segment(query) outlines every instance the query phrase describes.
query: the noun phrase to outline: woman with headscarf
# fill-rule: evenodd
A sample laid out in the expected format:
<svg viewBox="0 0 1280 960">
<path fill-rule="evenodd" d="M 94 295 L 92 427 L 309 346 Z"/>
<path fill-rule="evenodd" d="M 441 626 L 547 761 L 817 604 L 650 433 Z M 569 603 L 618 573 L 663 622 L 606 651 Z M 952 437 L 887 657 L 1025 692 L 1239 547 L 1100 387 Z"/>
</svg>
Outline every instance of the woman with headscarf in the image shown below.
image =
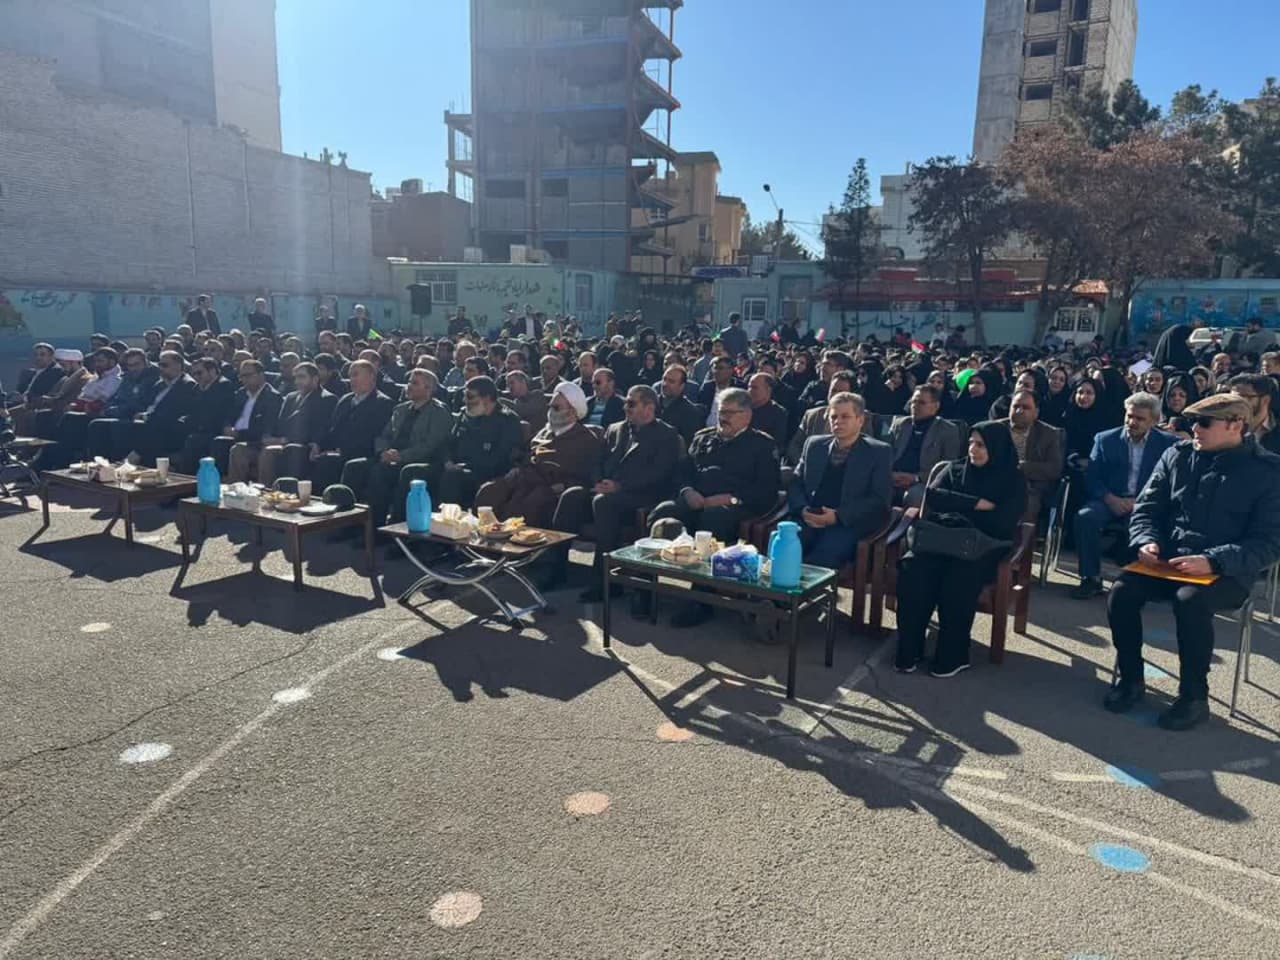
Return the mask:
<svg viewBox="0 0 1280 960">
<path fill-rule="evenodd" d="M 1053 426 L 1061 427 L 1072 396 L 1070 385 L 1071 375 L 1063 365 L 1056 365 L 1049 372 L 1046 379 L 1047 392 L 1040 411 L 1040 419 Z"/>
<path fill-rule="evenodd" d="M 897 416 L 905 414 L 907 406 L 914 388 L 914 384 L 902 364 L 895 363 L 888 366 L 884 372 L 884 378 L 885 396 L 884 403 L 887 409 L 882 412 L 886 414 Z"/>
<path fill-rule="evenodd" d="M 817 377 L 814 369 L 813 358 L 808 351 L 800 350 L 793 356 L 790 367 L 782 376 L 782 381 L 786 384 L 799 396 L 807 385 Z"/>
<path fill-rule="evenodd" d="M 1066 437 L 1066 447 L 1065 452 L 1068 465 L 1073 466 L 1073 460 L 1087 464 L 1097 434 L 1111 428 L 1108 421 L 1107 410 L 1096 381 L 1084 380 L 1077 385 L 1064 417 L 1063 426 Z"/>
<path fill-rule="evenodd" d="M 930 673 L 936 677 L 951 677 L 969 667 L 970 633 L 982 587 L 993 581 L 1007 547 L 999 545 L 974 561 L 938 554 L 909 551 L 901 558 L 897 585 L 899 641 L 895 667 L 902 672 L 914 672 L 922 658 L 926 629 L 936 608 L 939 621 L 939 638 Z M 991 421 L 977 424 L 970 432 L 967 459 L 950 463 L 934 477 L 925 495 L 924 506 L 928 518 L 938 520 L 944 516 L 957 523 L 967 523 L 997 541 L 1012 543 L 1026 505 L 1026 486 L 1007 424 Z"/>
<path fill-rule="evenodd" d="M 661 381 L 663 375 L 662 358 L 658 350 L 654 349 L 648 349 L 643 354 L 641 370 L 638 375 L 638 383 L 651 386 Z"/>
<path fill-rule="evenodd" d="M 1160 368 L 1152 367 L 1143 374 L 1140 380 L 1140 386 L 1143 391 L 1158 397 L 1163 397 L 1165 385 L 1165 372 Z"/>
<path fill-rule="evenodd" d="M 1186 408 L 1199 400 L 1200 396 L 1194 380 L 1190 374 L 1178 373 L 1168 378 L 1163 399 L 1163 421 L 1157 428 L 1173 434 L 1182 440 L 1192 439 L 1191 422 L 1181 415 Z"/>
<path fill-rule="evenodd" d="M 1129 397 L 1131 392 L 1123 372 L 1119 368 L 1107 366 L 1100 369 L 1094 380 L 1100 383 L 1099 399 L 1106 416 L 1106 425 L 1108 429 L 1123 425 L 1125 413 L 1124 402 Z"/>
<path fill-rule="evenodd" d="M 857 368 L 857 377 L 858 389 L 864 398 L 867 410 L 874 414 L 887 414 L 892 412 L 888 406 L 890 402 L 884 380 L 884 369 L 882 363 L 876 357 L 861 361 Z"/>
<path fill-rule="evenodd" d="M 1212 370 L 1204 366 L 1195 366 L 1190 372 L 1200 397 L 1207 397 L 1217 392 L 1217 379 Z"/>
<path fill-rule="evenodd" d="M 934 369 L 927 375 L 925 382 L 936 390 L 941 400 L 939 415 L 947 419 L 952 418 L 952 410 L 956 397 L 954 385 L 947 374 L 940 370 Z"/>
<path fill-rule="evenodd" d="M 952 405 L 951 418 L 962 421 L 967 425 L 987 421 L 991 404 L 1001 395 L 999 374 L 995 370 L 984 367 L 973 373 L 964 389 Z"/>
<path fill-rule="evenodd" d="M 1048 386 L 1046 378 L 1042 371 L 1036 369 L 1025 371 L 1019 375 L 1015 381 L 1013 391 L 1028 390 L 1035 394 L 1037 402 L 1037 408 L 1042 411 L 1046 403 Z M 1006 394 L 998 398 L 990 407 L 987 419 L 994 420 L 1004 420 L 1009 417 L 1012 401 L 1012 394 Z"/>
</svg>

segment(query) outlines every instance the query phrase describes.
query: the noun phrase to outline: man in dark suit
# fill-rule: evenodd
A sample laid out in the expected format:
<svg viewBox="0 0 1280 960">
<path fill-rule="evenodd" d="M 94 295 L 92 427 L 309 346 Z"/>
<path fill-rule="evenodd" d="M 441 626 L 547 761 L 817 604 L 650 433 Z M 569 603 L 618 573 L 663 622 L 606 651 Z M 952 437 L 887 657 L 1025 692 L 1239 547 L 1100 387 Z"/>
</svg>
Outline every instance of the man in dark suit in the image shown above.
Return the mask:
<svg viewBox="0 0 1280 960">
<path fill-rule="evenodd" d="M 585 420 L 586 424 L 604 429 L 624 419 L 625 414 L 623 401 L 616 393 L 616 381 L 613 371 L 606 367 L 600 367 L 593 372 L 592 386 L 594 395 L 589 404 L 588 414 Z"/>
<path fill-rule="evenodd" d="M 892 481 L 899 501 L 908 506 L 920 506 L 925 484 L 936 463 L 957 460 L 964 456 L 965 442 L 957 425 L 939 417 L 940 398 L 937 390 L 928 384 L 916 387 L 909 401 L 910 415 L 895 418 L 892 424 L 889 443 L 892 449 L 893 465 Z"/>
<path fill-rule="evenodd" d="M 1013 395 L 1010 409 L 1009 426 L 1028 489 L 1026 520 L 1033 523 L 1038 521 L 1041 507 L 1057 485 L 1064 469 L 1065 443 L 1063 431 L 1039 420 L 1038 400 L 1034 391 L 1018 390 Z"/>
<path fill-rule="evenodd" d="M 467 381 L 463 395 L 465 410 L 455 423 L 449 446 L 449 455 L 439 486 L 441 502 L 459 504 L 469 508 L 474 504 L 476 492 L 485 483 L 504 475 L 523 459 L 525 445 L 520 421 L 516 414 L 501 405 L 495 383 L 490 377 L 476 376 Z"/>
<path fill-rule="evenodd" d="M 813 436 L 806 444 L 787 494 L 792 519 L 800 523 L 805 562 L 837 570 L 853 560 L 859 542 L 877 530 L 888 516 L 892 498 L 891 467 L 892 454 L 888 444 L 861 435 L 866 416 L 863 399 L 855 393 L 838 393 L 829 400 L 828 413 L 832 436 Z"/>
<path fill-rule="evenodd" d="M 773 400 L 773 393 L 776 382 L 770 373 L 757 373 L 749 379 L 747 390 L 752 402 L 752 428 L 770 436 L 781 452 L 788 438 L 788 411 Z"/>
<path fill-rule="evenodd" d="M 1081 582 L 1071 594 L 1075 599 L 1087 599 L 1104 593 L 1101 577 L 1101 545 L 1103 529 L 1112 522 L 1123 521 L 1127 525 L 1139 494 L 1145 486 L 1162 454 L 1178 441 L 1173 434 L 1154 429 L 1161 413 L 1161 400 L 1149 393 L 1135 393 L 1125 400 L 1125 426 L 1101 432 L 1096 435 L 1085 476 L 1088 501 L 1076 514 L 1074 527 Z"/>
<path fill-rule="evenodd" d="M 284 397 L 273 433 L 264 437 L 258 451 L 249 443 L 237 443 L 231 449 L 229 479 L 233 481 L 254 478 L 269 487 L 281 476 L 304 478 L 309 468 L 309 447 L 322 439 L 328 428 L 337 399 L 319 387 L 318 371 L 313 364 L 304 362 L 294 368 L 294 390 Z"/>
<path fill-rule="evenodd" d="M 16 393 L 11 402 L 13 405 L 28 404 L 32 401 L 53 393 L 56 386 L 66 376 L 65 371 L 54 359 L 54 347 L 50 344 L 42 342 L 36 344 L 33 349 L 33 367 L 22 371 L 18 378 Z"/>
<path fill-rule="evenodd" d="M 732 361 L 726 356 L 718 356 L 712 361 L 709 378 L 701 385 L 697 397 L 697 404 L 707 411 L 706 427 L 715 426 L 718 421 L 716 414 L 718 409 L 717 398 L 725 391 L 731 389 L 742 389 L 746 386 L 734 376 Z"/>
<path fill-rule="evenodd" d="M 259 360 L 245 360 L 239 365 L 240 388 L 236 391 L 232 419 L 225 425 L 220 436 L 215 439 L 212 449 L 220 470 L 233 482 L 246 480 L 256 469 L 258 459 L 267 439 L 275 436 L 283 399 L 278 391 L 267 382 L 263 365 Z M 233 449 L 237 451 L 236 463 L 230 462 Z"/>
<path fill-rule="evenodd" d="M 811 436 L 830 435 L 830 428 L 827 405 L 805 409 L 798 429 L 792 436 L 786 448 L 785 462 L 790 469 L 796 467 L 802 458 L 804 445 Z M 853 371 L 842 370 L 834 374 L 828 386 L 829 397 L 842 392 L 853 392 L 857 377 Z"/>
<path fill-rule="evenodd" d="M 657 393 L 647 385 L 637 385 L 628 390 L 625 421 L 611 426 L 605 433 L 604 452 L 592 486 L 567 489 L 561 497 L 553 525 L 567 532 L 580 532 L 589 517 L 594 518 L 596 550 L 595 571 L 601 573 L 604 554 L 621 546 L 622 532 L 631 523 L 639 509 L 650 509 L 673 493 L 674 478 L 683 450 L 683 442 L 673 426 L 657 418 Z M 597 576 L 592 586 L 579 598 L 584 602 L 597 602 L 604 596 Z M 567 564 L 567 553 L 565 549 L 562 562 Z"/>
<path fill-rule="evenodd" d="M 377 370 L 371 362 L 362 359 L 351 362 L 349 369 L 351 392 L 339 398 L 333 412 L 329 427 L 322 440 L 311 445 L 311 458 L 313 466 L 313 491 L 322 492 L 328 486 L 339 481 L 346 461 L 360 458 L 371 459 L 375 456 L 375 443 L 391 417 L 395 402 L 376 390 Z"/>
<path fill-rule="evenodd" d="M 336 356 L 326 353 L 320 353 L 313 359 L 318 371 L 320 382 L 320 387 L 338 399 L 350 392 L 350 383 L 341 377 L 342 361 Z"/>
<path fill-rule="evenodd" d="M 207 331 L 216 336 L 221 335 L 222 331 L 217 313 L 213 310 L 211 297 L 207 294 L 202 294 L 197 297 L 197 306 L 186 314 L 185 324 L 191 329 L 192 335 Z"/>
<path fill-rule="evenodd" d="M 677 430 L 687 449 L 696 433 L 705 426 L 706 412 L 686 398 L 687 386 L 687 372 L 683 366 L 672 365 L 665 370 L 661 384 L 661 393 L 657 417 Z"/>
<path fill-rule="evenodd" d="M 133 451 L 128 459 L 154 465 L 155 457 L 169 455 L 183 448 L 187 435 L 186 419 L 200 406 L 196 383 L 185 374 L 185 366 L 182 354 L 167 349 L 160 354 L 158 366 L 161 379 L 148 407 L 135 415 L 132 421 L 125 423 L 120 446 Z M 179 470 L 187 469 L 186 463 L 180 463 L 175 466 Z"/>
<path fill-rule="evenodd" d="M 149 407 L 161 384 L 160 370 L 148 361 L 146 353 L 141 348 L 132 348 L 125 351 L 122 357 L 123 374 L 120 385 L 101 415 L 88 423 L 86 449 L 89 457 L 102 456 L 113 461 L 129 453 L 128 432 L 136 415 Z"/>
</svg>

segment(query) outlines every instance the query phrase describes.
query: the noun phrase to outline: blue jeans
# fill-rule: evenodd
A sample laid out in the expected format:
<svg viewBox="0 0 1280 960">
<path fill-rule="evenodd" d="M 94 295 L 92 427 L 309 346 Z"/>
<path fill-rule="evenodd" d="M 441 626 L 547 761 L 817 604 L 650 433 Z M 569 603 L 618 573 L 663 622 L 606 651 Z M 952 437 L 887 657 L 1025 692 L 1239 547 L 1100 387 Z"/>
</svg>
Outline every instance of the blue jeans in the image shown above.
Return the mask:
<svg viewBox="0 0 1280 960">
<path fill-rule="evenodd" d="M 1108 524 L 1119 518 L 1119 514 L 1114 514 L 1104 501 L 1090 500 L 1075 515 L 1075 542 L 1079 560 L 1079 571 L 1082 578 L 1099 578 L 1101 571 L 1101 549 L 1102 533 Z"/>
</svg>

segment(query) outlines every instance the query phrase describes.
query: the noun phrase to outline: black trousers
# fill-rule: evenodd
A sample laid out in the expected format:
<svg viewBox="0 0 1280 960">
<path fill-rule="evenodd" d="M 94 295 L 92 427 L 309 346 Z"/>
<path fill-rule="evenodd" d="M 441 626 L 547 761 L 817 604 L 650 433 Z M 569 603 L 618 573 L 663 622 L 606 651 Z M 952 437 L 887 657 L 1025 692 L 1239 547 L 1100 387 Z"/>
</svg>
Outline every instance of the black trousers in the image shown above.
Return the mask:
<svg viewBox="0 0 1280 960">
<path fill-rule="evenodd" d="M 737 542 L 742 521 L 749 518 L 743 507 L 715 507 L 694 511 L 682 498 L 661 503 L 649 514 L 648 521 L 650 525 L 659 520 L 678 520 L 691 536 L 701 529 L 711 532 L 714 537 L 727 545 Z"/>
<path fill-rule="evenodd" d="M 407 495 L 413 479 L 425 479 L 431 488 L 431 468 L 426 463 L 391 465 L 376 461 L 359 458 L 347 461 L 342 470 L 341 482 L 352 489 L 358 501 L 366 503 L 370 509 L 373 525 L 379 527 L 385 524 L 389 516 L 392 523 L 402 522 L 405 518 Z"/>
<path fill-rule="evenodd" d="M 1120 676 L 1123 682 L 1141 682 L 1144 676 L 1142 651 L 1143 637 L 1141 610 L 1148 601 L 1171 602 L 1174 610 L 1180 667 L 1180 695 L 1196 699 L 1208 700 L 1208 676 L 1214 644 L 1214 612 L 1238 608 L 1248 597 L 1249 589 L 1236 580 L 1224 577 L 1207 586 L 1188 585 L 1125 571 L 1113 586 L 1108 599 L 1108 620 L 1118 657 Z"/>
<path fill-rule="evenodd" d="M 969 661 L 970 636 L 980 593 L 985 585 L 994 580 L 1002 550 L 976 561 L 965 561 L 937 554 L 907 554 L 900 560 L 897 585 L 898 663 L 904 665 L 914 663 L 923 657 L 926 629 L 936 608 L 939 621 L 939 633 L 934 665 L 941 669 L 949 669 Z"/>
<path fill-rule="evenodd" d="M 453 470 L 442 470 L 439 482 L 439 503 L 456 503 L 466 509 L 473 507 L 478 488 L 484 481 L 477 478 L 470 468 L 462 468 Z"/>
<path fill-rule="evenodd" d="M 622 545 L 623 533 L 633 522 L 637 511 L 651 505 L 646 498 L 625 491 L 609 494 L 596 494 L 584 487 L 570 487 L 561 494 L 552 523 L 554 529 L 569 533 L 580 533 L 589 521 L 593 522 L 596 548 L 595 565 L 599 570 L 604 555 Z M 568 546 L 563 548 L 563 556 L 567 560 Z"/>
</svg>

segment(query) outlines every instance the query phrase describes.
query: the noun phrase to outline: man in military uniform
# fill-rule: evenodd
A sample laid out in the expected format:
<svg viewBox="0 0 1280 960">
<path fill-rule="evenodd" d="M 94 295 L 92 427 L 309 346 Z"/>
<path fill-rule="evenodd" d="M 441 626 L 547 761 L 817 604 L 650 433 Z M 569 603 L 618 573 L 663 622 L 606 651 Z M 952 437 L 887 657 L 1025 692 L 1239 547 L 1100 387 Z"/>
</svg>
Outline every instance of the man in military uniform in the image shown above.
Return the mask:
<svg viewBox="0 0 1280 960">
<path fill-rule="evenodd" d="M 496 384 L 489 376 L 475 376 L 466 382 L 464 390 L 465 413 L 456 421 L 449 447 L 449 458 L 440 482 L 439 503 L 455 503 L 467 508 L 472 507 L 477 490 L 480 486 L 507 473 L 520 458 L 525 446 L 518 416 L 500 404 Z"/>
<path fill-rule="evenodd" d="M 732 387 L 720 396 L 717 427 L 698 431 L 690 447 L 689 456 L 683 463 L 682 480 L 676 499 L 660 504 L 649 516 L 650 525 L 659 520 L 677 520 L 691 533 L 705 529 L 725 543 L 736 542 L 740 525 L 744 520 L 764 514 L 775 505 L 780 487 L 780 473 L 777 446 L 769 436 L 751 428 L 752 405 L 748 391 Z M 696 626 L 710 618 L 713 610 L 704 604 L 693 604 L 673 617 L 672 624 L 677 627 Z"/>
</svg>

